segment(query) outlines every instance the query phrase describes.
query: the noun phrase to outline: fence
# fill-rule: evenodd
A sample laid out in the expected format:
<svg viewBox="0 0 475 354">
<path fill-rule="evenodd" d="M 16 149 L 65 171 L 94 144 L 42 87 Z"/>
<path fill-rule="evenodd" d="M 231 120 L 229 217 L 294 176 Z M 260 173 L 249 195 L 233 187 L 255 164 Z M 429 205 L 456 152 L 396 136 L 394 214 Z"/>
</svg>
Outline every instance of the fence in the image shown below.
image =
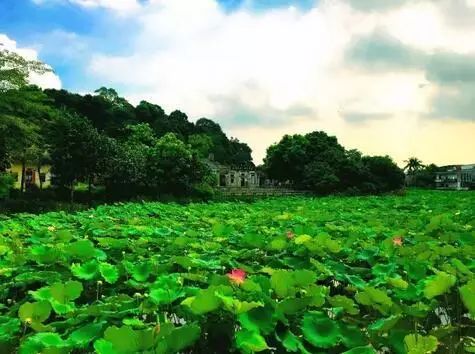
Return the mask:
<svg viewBox="0 0 475 354">
<path fill-rule="evenodd" d="M 216 195 L 219 197 L 227 198 L 238 197 L 247 197 L 251 198 L 256 197 L 286 196 L 309 196 L 313 194 L 309 191 L 305 191 L 282 188 L 271 187 L 263 188 L 250 188 L 228 187 L 222 187 L 217 190 Z"/>
</svg>

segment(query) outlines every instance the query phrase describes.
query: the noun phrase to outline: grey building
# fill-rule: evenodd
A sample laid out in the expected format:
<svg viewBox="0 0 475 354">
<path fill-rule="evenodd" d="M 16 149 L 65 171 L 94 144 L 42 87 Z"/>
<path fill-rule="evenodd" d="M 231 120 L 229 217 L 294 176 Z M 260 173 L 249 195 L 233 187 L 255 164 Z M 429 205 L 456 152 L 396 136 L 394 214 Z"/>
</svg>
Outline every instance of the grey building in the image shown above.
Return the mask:
<svg viewBox="0 0 475 354">
<path fill-rule="evenodd" d="M 261 184 L 261 174 L 252 167 L 235 167 L 223 165 L 217 162 L 211 158 L 206 160 L 206 163 L 212 172 L 215 174 L 218 187 L 250 188 L 258 188 Z"/>
<path fill-rule="evenodd" d="M 437 189 L 447 189 L 462 190 L 473 189 L 475 186 L 475 164 L 470 164 L 466 165 L 453 165 L 445 166 L 441 167 L 439 172 L 436 173 L 436 177 L 435 181 Z"/>
</svg>

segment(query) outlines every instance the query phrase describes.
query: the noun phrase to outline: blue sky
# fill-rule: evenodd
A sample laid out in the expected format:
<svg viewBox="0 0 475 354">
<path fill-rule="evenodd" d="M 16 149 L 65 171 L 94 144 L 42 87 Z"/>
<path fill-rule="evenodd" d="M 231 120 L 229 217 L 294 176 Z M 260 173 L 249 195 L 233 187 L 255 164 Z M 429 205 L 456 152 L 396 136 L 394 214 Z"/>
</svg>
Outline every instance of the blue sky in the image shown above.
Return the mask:
<svg viewBox="0 0 475 354">
<path fill-rule="evenodd" d="M 182 109 L 192 120 L 205 116 L 218 121 L 228 133 L 251 144 L 257 163 L 264 157 L 266 147 L 287 133 L 302 133 L 318 129 L 336 135 L 345 146 L 359 149 L 368 154 L 390 154 L 400 163 L 409 156 L 416 155 L 424 161 L 441 164 L 472 163 L 475 146 L 475 39 L 475 0 L 258 0 L 0 0 L 0 41 L 8 41 L 10 49 L 35 55 L 55 69 L 55 79 L 38 78 L 34 82 L 46 87 L 62 87 L 75 92 L 89 93 L 101 86 L 113 87 L 134 104 L 143 99 L 159 104 L 167 111 Z M 445 146 L 439 144 L 441 131 L 444 135 Z"/>
<path fill-rule="evenodd" d="M 44 0 L 39 4 L 32 0 L 0 0 L 0 33 L 4 33 L 17 41 L 19 45 L 34 46 L 41 42 L 42 36 L 59 32 L 73 33 L 88 40 L 88 49 L 106 51 L 110 54 L 126 53 L 129 49 L 129 41 L 133 40 L 136 28 L 130 18 L 123 19 L 115 17 L 111 18 L 109 10 L 101 7 L 95 8 L 82 7 L 65 0 Z M 65 88 L 78 91 L 91 90 L 100 83 L 92 78 L 78 78 L 78 65 L 69 59 L 65 61 L 62 57 L 58 56 L 56 48 L 45 48 L 39 52 L 41 59 L 52 65 L 60 77 Z M 312 8 L 317 0 L 261 0 L 257 1 L 235 0 L 219 0 L 220 6 L 228 12 L 238 11 L 245 7 L 257 13 L 285 7 L 294 6 L 304 11 Z M 115 36 L 118 30 L 123 34 L 119 37 Z M 146 4 L 148 0 L 140 0 L 141 3 Z"/>
</svg>

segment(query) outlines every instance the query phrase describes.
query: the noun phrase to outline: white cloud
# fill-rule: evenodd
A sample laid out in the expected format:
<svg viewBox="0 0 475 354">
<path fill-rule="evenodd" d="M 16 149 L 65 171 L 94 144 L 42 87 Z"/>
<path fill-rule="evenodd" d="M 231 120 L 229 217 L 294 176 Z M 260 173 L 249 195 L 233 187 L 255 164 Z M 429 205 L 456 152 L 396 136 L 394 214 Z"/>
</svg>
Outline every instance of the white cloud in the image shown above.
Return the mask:
<svg viewBox="0 0 475 354">
<path fill-rule="evenodd" d="M 140 3 L 136 0 L 31 0 L 34 4 L 41 5 L 50 3 L 59 4 L 63 4 L 68 3 L 81 6 L 87 8 L 104 8 L 114 10 L 121 12 L 125 12 L 138 10 L 140 7 Z"/>
<path fill-rule="evenodd" d="M 17 53 L 25 58 L 29 60 L 38 60 L 38 52 L 32 48 L 18 47 L 16 42 L 8 37 L 7 35 L 0 33 L 0 47 L 9 51 Z M 29 82 L 43 88 L 52 88 L 61 89 L 61 81 L 58 75 L 53 72 L 49 72 L 44 74 L 31 73 L 29 77 Z"/>
<path fill-rule="evenodd" d="M 140 5 L 137 1 L 88 0 L 69 0 L 84 6 L 133 10 L 133 22 L 139 27 L 128 54 L 119 56 L 106 53 L 92 53 L 87 73 L 109 85 L 119 87 L 121 92 L 133 102 L 145 99 L 159 104 L 169 111 L 180 108 L 193 119 L 206 116 L 219 122 L 231 134 L 250 144 L 259 163 L 268 145 L 279 140 L 283 134 L 321 129 L 338 136 L 343 143 L 367 153 L 392 155 L 400 162 L 413 153 L 420 153 L 420 158 L 427 162 L 450 163 L 446 153 L 440 154 L 416 146 L 433 146 L 439 144 L 432 127 L 445 127 L 446 122 L 428 121 L 432 100 L 440 89 L 437 83 L 428 83 L 424 66 L 407 68 L 399 65 L 384 73 L 368 65 L 364 68 L 350 65 L 346 55 L 348 48 L 358 40 L 375 32 L 382 31 L 424 56 L 443 51 L 467 55 L 475 52 L 475 14 L 472 0 L 449 0 L 432 1 L 426 0 L 399 2 L 401 6 L 386 7 L 383 12 L 352 8 L 347 0 L 321 0 L 310 11 L 304 11 L 291 7 L 255 12 L 245 6 L 238 11 L 226 12 L 213 0 L 151 0 Z M 473 122 L 457 123 L 457 129 L 443 129 L 452 135 L 463 126 L 462 138 L 467 140 L 466 129 L 475 133 Z M 469 162 L 471 149 L 463 148 L 457 154 Z M 469 148 L 474 143 L 464 139 L 459 143 Z M 353 121 L 346 119 L 351 112 Z M 425 129 L 430 126 L 431 134 Z"/>
</svg>

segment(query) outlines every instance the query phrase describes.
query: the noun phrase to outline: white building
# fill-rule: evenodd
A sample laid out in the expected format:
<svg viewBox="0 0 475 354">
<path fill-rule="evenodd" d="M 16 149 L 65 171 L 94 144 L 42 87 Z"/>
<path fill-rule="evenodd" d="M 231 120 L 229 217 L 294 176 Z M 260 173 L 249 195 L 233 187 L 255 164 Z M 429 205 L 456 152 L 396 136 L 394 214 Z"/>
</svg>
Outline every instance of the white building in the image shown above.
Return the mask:
<svg viewBox="0 0 475 354">
<path fill-rule="evenodd" d="M 437 189 L 448 189 L 463 190 L 470 189 L 475 187 L 475 164 L 469 164 L 467 165 L 455 165 L 445 166 L 441 167 L 441 171 L 437 172 L 435 181 Z"/>
</svg>

